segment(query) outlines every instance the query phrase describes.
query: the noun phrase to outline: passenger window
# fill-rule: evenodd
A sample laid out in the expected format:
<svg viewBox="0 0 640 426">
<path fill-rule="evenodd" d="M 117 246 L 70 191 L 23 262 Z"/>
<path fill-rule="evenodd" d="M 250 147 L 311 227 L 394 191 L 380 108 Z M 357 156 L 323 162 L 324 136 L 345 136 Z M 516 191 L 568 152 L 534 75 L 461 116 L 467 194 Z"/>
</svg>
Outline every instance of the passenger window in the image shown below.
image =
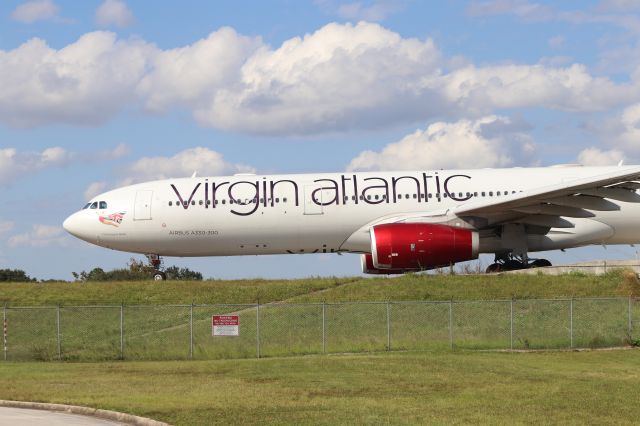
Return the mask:
<svg viewBox="0 0 640 426">
<path fill-rule="evenodd" d="M 199 205 L 202 206 L 203 204 L 203 200 L 199 200 Z"/>
<path fill-rule="evenodd" d="M 287 202 L 287 198 L 285 196 L 283 199 L 283 203 L 286 203 Z"/>
<path fill-rule="evenodd" d="M 91 204 L 90 209 L 97 209 L 98 207 L 98 202 L 95 202 Z"/>
<path fill-rule="evenodd" d="M 172 206 L 172 201 L 169 201 L 168 204 L 170 206 Z"/>
</svg>

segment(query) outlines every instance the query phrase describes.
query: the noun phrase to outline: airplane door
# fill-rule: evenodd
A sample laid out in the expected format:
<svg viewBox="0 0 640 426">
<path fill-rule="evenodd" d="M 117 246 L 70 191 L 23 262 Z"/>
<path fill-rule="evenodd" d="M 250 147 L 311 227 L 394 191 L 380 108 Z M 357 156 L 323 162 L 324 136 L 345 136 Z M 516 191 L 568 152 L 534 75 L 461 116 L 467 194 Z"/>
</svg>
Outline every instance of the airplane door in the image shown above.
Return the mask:
<svg viewBox="0 0 640 426">
<path fill-rule="evenodd" d="M 322 197 L 322 190 L 320 185 L 309 185 L 304 187 L 304 215 L 319 215 L 323 214 Z"/>
<path fill-rule="evenodd" d="M 153 191 L 149 190 L 139 190 L 136 194 L 135 202 L 134 207 L 134 220 L 151 220 L 151 209 L 152 197 Z"/>
</svg>

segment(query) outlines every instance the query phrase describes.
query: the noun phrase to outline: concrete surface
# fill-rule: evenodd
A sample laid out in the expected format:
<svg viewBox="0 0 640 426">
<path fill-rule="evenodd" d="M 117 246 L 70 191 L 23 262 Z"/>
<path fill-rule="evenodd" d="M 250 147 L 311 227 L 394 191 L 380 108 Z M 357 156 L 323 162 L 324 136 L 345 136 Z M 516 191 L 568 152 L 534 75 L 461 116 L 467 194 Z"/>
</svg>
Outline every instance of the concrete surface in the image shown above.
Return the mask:
<svg viewBox="0 0 640 426">
<path fill-rule="evenodd" d="M 0 407 L 0 426 L 41 426 L 45 425 L 56 426 L 104 426 L 123 425 L 123 423 L 92 417 L 66 413 L 42 410 L 7 407 Z"/>
<path fill-rule="evenodd" d="M 596 261 L 584 262 L 566 265 L 562 265 L 540 268 L 533 268 L 514 271 L 502 272 L 508 274 L 536 274 L 540 273 L 550 275 L 559 275 L 573 272 L 577 272 L 590 274 L 601 275 L 614 269 L 629 269 L 633 270 L 640 275 L 640 262 L 637 260 L 598 260 Z"/>
<path fill-rule="evenodd" d="M 151 419 L 125 413 L 79 406 L 60 404 L 20 401 L 0 400 L 0 426 L 9 425 L 125 425 L 148 426 L 169 426 L 168 424 Z M 24 416 L 19 418 L 14 416 Z"/>
</svg>

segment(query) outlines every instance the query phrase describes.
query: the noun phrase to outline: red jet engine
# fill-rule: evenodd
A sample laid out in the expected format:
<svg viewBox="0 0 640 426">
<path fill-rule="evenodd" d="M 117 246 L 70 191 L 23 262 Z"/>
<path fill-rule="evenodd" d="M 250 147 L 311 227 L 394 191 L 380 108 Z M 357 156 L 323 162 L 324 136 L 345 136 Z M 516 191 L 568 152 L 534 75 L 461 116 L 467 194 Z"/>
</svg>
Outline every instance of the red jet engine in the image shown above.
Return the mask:
<svg viewBox="0 0 640 426">
<path fill-rule="evenodd" d="M 371 240 L 372 248 L 371 257 L 373 270 L 386 271 L 397 271 L 388 273 L 399 273 L 448 266 L 458 262 L 476 259 L 478 254 L 479 237 L 476 231 L 451 227 L 445 225 L 417 223 L 391 223 L 374 226 L 371 231 Z"/>
</svg>

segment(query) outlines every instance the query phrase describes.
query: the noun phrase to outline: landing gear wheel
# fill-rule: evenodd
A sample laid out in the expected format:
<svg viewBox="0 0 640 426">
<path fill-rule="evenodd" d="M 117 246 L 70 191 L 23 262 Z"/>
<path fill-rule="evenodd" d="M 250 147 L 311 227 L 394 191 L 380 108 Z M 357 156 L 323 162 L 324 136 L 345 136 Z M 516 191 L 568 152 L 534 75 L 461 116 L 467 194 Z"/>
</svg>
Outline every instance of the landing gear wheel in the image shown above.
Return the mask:
<svg viewBox="0 0 640 426">
<path fill-rule="evenodd" d="M 505 261 L 503 268 L 504 270 L 508 271 L 524 269 L 525 268 L 522 263 L 522 262 L 519 261 L 514 259 L 510 259 L 510 260 Z"/>
<path fill-rule="evenodd" d="M 156 271 L 155 273 L 154 271 L 153 280 L 156 281 L 162 281 L 166 280 L 166 275 L 164 272 L 160 271 Z"/>
<path fill-rule="evenodd" d="M 545 259 L 536 259 L 531 263 L 531 267 L 537 268 L 540 267 L 547 267 L 552 266 L 551 262 L 549 260 Z"/>
<path fill-rule="evenodd" d="M 502 271 L 502 265 L 498 263 L 493 263 L 486 268 L 486 273 L 488 274 L 493 273 L 497 273 Z"/>
</svg>

